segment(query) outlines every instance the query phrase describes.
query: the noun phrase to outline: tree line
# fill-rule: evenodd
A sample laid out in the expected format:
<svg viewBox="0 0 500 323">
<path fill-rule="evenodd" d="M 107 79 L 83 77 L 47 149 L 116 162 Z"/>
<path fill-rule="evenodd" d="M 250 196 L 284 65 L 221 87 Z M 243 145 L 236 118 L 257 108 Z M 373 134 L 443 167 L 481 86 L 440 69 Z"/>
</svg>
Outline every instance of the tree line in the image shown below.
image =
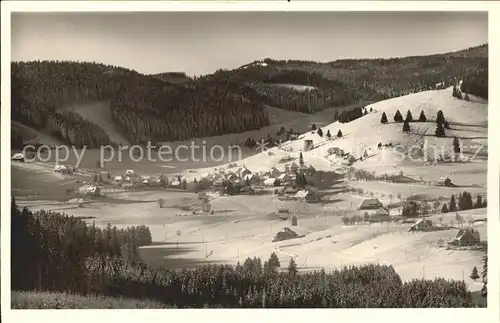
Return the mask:
<svg viewBox="0 0 500 323">
<path fill-rule="evenodd" d="M 471 193 L 466 192 L 459 193 L 457 198 L 452 194 L 449 202 L 442 205 L 442 213 L 455 212 L 460 210 L 460 211 L 478 208 L 483 208 L 487 207 L 487 199 L 478 194 L 474 203 Z"/>
<path fill-rule="evenodd" d="M 137 247 L 152 243 L 150 230 L 145 226 L 132 226 L 125 229 L 119 229 L 109 225 L 105 228 L 96 227 L 95 223 L 90 226 L 80 219 L 56 212 L 38 211 L 33 213 L 26 208 L 19 210 L 14 197 L 12 198 L 11 207 L 11 286 L 12 290 L 45 290 L 83 292 L 88 291 L 88 285 L 85 278 L 87 274 L 85 267 L 85 260 L 89 257 L 119 257 L 133 262 L 138 260 Z"/>
<path fill-rule="evenodd" d="M 362 93 L 363 100 L 368 101 L 373 93 L 384 98 L 391 98 L 427 90 L 437 89 L 437 84 L 444 84 L 448 85 L 456 83 L 456 77 L 462 75 L 466 76 L 464 80 L 479 74 L 482 84 L 487 86 L 487 78 L 483 77 L 487 74 L 488 58 L 488 45 L 482 45 L 457 52 L 424 56 L 383 59 L 344 59 L 326 63 L 303 61 L 275 61 L 281 69 L 293 69 L 317 73 L 327 79 L 336 80 L 344 80 L 347 87 L 358 93 Z M 273 64 L 274 60 L 269 60 L 268 64 Z M 369 89 L 371 93 L 365 90 Z"/>
</svg>

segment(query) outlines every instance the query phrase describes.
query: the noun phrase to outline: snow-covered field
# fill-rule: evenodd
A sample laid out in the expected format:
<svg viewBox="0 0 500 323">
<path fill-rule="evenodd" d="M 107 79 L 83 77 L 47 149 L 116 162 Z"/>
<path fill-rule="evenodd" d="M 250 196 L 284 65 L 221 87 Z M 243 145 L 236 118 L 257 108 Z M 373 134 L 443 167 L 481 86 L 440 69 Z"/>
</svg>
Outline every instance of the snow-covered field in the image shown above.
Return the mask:
<svg viewBox="0 0 500 323">
<path fill-rule="evenodd" d="M 456 236 L 458 228 L 441 231 L 410 233 L 407 224 L 361 224 L 345 226 L 341 216 L 362 215 L 356 208 L 364 199 L 372 194 L 386 205 L 397 200 L 398 194 L 403 199 L 416 194 L 425 194 L 429 200 L 448 200 L 450 196 L 468 190 L 473 196 L 486 194 L 487 154 L 487 104 L 478 100 L 464 101 L 451 97 L 451 89 L 419 93 L 375 103 L 366 108 L 373 111 L 349 123 L 318 124 L 323 130 L 323 138 L 314 131 L 308 131 L 297 140 L 285 143 L 279 148 L 273 148 L 238 161 L 234 168 L 245 166 L 253 172 L 269 171 L 272 166 L 283 168 L 282 157 L 291 156 L 298 164 L 298 157 L 304 146 L 304 140 L 312 140 L 316 149 L 302 152 L 305 164 L 319 170 L 347 173 L 348 167 L 328 156 L 328 148 L 341 148 L 359 158 L 367 149 L 368 158 L 353 163 L 353 168 L 373 171 L 378 175 L 399 173 L 428 183 L 399 184 L 373 181 L 353 181 L 346 178 L 324 193 L 324 203 L 279 202 L 270 195 L 238 196 L 219 196 L 211 201 L 213 215 L 199 215 L 200 202 L 194 193 L 165 191 L 119 192 L 110 194 L 101 200 L 87 203 L 79 207 L 78 201 L 63 202 L 19 200 L 19 204 L 35 210 L 43 208 L 63 211 L 76 216 L 93 217 L 97 225 L 110 224 L 120 226 L 145 224 L 150 227 L 154 241 L 162 244 L 141 249 L 149 262 L 164 266 L 173 258 L 205 262 L 234 264 L 255 256 L 267 259 L 272 252 L 277 252 L 283 267 L 293 255 L 302 270 L 329 269 L 341 266 L 371 263 L 392 264 L 403 279 L 441 277 L 467 281 L 471 290 L 481 289 L 481 283 L 473 281 L 468 277 L 473 267 L 481 268 L 481 258 L 484 252 L 447 250 L 437 246 L 441 238 L 445 241 Z M 423 160 L 398 159 L 393 148 L 378 149 L 377 143 L 397 145 L 406 149 L 414 145 L 424 152 L 434 145 L 449 151 L 452 146 L 453 136 L 459 137 L 468 145 L 482 146 L 480 153 L 475 154 L 477 148 L 464 149 L 467 157 L 475 156 L 468 161 L 449 163 L 427 163 Z M 285 208 L 297 215 L 299 231 L 305 232 L 305 237 L 279 242 L 270 242 L 282 227 L 291 225 L 290 220 L 281 220 L 275 213 L 280 208 Z M 391 122 L 398 108 L 404 117 L 409 108 L 415 120 L 424 110 L 428 123 L 411 123 L 411 134 L 402 133 L 402 124 Z M 209 165 L 183 172 L 190 165 L 184 164 L 169 172 L 182 172 L 186 179 L 199 178 L 213 171 L 215 166 L 230 169 L 229 163 L 222 165 Z M 447 138 L 434 137 L 436 112 L 442 110 L 452 129 L 446 130 Z M 486 208 L 459 212 L 465 220 L 482 219 L 486 217 Z M 455 219 L 455 213 L 429 215 L 433 222 L 451 224 Z M 442 176 L 448 176 L 459 187 L 439 187 L 428 184 Z M 50 176 L 39 166 L 16 165 L 17 169 L 23 168 L 24 174 L 30 172 L 36 176 Z M 487 240 L 485 222 L 475 222 L 474 227 L 480 232 L 481 240 Z M 342 187 L 361 188 L 365 195 L 361 196 L 342 191 Z M 389 124 L 380 124 L 382 112 L 387 114 Z M 156 201 L 161 198 L 165 200 L 165 206 L 161 209 Z M 158 173 L 160 168 L 150 168 L 150 174 Z M 325 135 L 329 129 L 333 137 L 328 140 Z M 339 129 L 344 133 L 341 138 L 335 137 Z M 56 184 L 48 180 L 44 180 L 47 186 Z"/>
</svg>

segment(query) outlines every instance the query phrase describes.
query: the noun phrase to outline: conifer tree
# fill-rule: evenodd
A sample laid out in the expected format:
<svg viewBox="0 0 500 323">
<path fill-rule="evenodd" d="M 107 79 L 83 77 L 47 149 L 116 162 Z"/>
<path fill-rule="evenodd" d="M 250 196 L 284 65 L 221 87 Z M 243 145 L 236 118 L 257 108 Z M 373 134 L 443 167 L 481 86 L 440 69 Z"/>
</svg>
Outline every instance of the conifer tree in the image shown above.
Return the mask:
<svg viewBox="0 0 500 323">
<path fill-rule="evenodd" d="M 426 122 L 426 117 L 424 111 L 422 110 L 420 115 L 419 118 L 419 122 Z"/>
<path fill-rule="evenodd" d="M 323 132 L 321 128 L 318 128 L 317 133 L 321 138 L 323 136 Z"/>
<path fill-rule="evenodd" d="M 449 212 L 455 212 L 457 211 L 457 207 L 455 199 L 455 197 L 452 193 L 451 197 L 448 209 L 449 209 Z"/>
<path fill-rule="evenodd" d="M 400 111 L 398 110 L 397 110 L 394 116 L 394 121 L 397 122 L 402 122 L 404 121 Z"/>
<path fill-rule="evenodd" d="M 305 165 L 304 164 L 302 152 L 300 152 L 299 159 L 299 166 Z"/>
<path fill-rule="evenodd" d="M 315 123 L 313 123 L 311 127 L 311 130 L 314 131 L 318 128 L 317 127 Z"/>
<path fill-rule="evenodd" d="M 457 137 L 454 137 L 453 144 L 454 152 L 456 153 L 460 153 L 461 151 L 460 143 Z"/>
<path fill-rule="evenodd" d="M 297 274 L 297 265 L 293 257 L 291 257 L 288 267 L 288 271 L 289 275 L 294 276 Z"/>
<path fill-rule="evenodd" d="M 478 275 L 478 271 L 476 267 L 477 266 L 474 266 L 472 271 L 470 275 L 470 278 L 474 280 L 475 282 L 479 277 L 480 279 L 479 273 Z"/>
<path fill-rule="evenodd" d="M 409 121 L 407 120 L 405 120 L 403 124 L 403 132 L 408 133 L 410 132 L 410 128 Z"/>
<path fill-rule="evenodd" d="M 410 110 L 408 110 L 407 113 L 406 118 L 405 120 L 409 122 L 412 122 L 413 120 L 412 114 Z"/>
<path fill-rule="evenodd" d="M 337 137 L 340 138 L 343 136 L 343 135 L 340 129 L 339 130 L 337 134 Z"/>
<path fill-rule="evenodd" d="M 385 112 L 383 112 L 381 119 L 381 123 L 383 124 L 387 124 L 388 122 L 387 116 Z"/>
<path fill-rule="evenodd" d="M 446 136 L 445 131 L 443 125 L 438 123 L 436 127 L 435 134 L 436 137 L 444 137 Z"/>
<path fill-rule="evenodd" d="M 448 207 L 446 203 L 445 202 L 442 206 L 441 213 L 447 213 L 449 212 Z"/>
<path fill-rule="evenodd" d="M 488 271 L 488 256 L 486 253 L 483 258 L 483 268 L 481 277 L 483 282 L 483 286 L 481 290 L 481 294 L 483 297 L 487 297 L 487 289 Z"/>
<path fill-rule="evenodd" d="M 444 124 L 445 120 L 444 114 L 442 110 L 440 110 L 437 112 L 436 123 L 439 124 Z"/>
<path fill-rule="evenodd" d="M 329 138 L 330 139 L 332 137 L 330 131 L 331 130 L 328 130 L 326 135 L 328 139 Z"/>
<path fill-rule="evenodd" d="M 483 201 L 481 195 L 478 194 L 476 202 L 474 206 L 474 208 L 482 208 L 483 206 Z"/>
</svg>

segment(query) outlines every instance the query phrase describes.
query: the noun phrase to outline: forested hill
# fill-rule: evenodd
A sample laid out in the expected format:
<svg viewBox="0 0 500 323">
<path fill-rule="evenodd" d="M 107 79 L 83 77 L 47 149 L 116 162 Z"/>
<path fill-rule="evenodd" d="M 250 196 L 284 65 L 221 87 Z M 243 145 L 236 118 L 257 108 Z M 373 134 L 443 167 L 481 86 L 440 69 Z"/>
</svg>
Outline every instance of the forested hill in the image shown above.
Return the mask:
<svg viewBox="0 0 500 323">
<path fill-rule="evenodd" d="M 134 144 L 158 141 L 182 140 L 257 129 L 269 124 L 265 105 L 288 110 L 312 113 L 325 109 L 362 102 L 369 103 L 424 90 L 436 88 L 436 84 L 450 86 L 463 79 L 463 91 L 483 97 L 488 98 L 488 45 L 484 45 L 452 53 L 389 59 L 373 59 L 341 60 L 325 63 L 307 61 L 266 59 L 252 62 L 234 70 L 220 70 L 207 76 L 191 78 L 181 72 L 175 72 L 146 75 L 128 69 L 93 63 L 42 61 L 12 63 L 12 119 L 54 136 L 63 142 L 94 147 L 111 142 L 106 131 L 64 107 L 73 104 L 99 102 L 109 102 L 113 124 L 119 127 L 127 138 Z"/>
<path fill-rule="evenodd" d="M 21 122 L 26 125 L 51 133 L 62 141 L 81 146 L 85 144 L 91 147 L 108 144 L 110 140 L 105 131 L 97 126 L 83 120 L 79 115 L 66 111 L 63 107 L 72 104 L 107 101 L 111 109 L 113 122 L 124 129 L 124 133 L 132 143 L 144 143 L 157 140 L 180 140 L 196 137 L 210 136 L 259 128 L 268 124 L 268 119 L 263 104 L 253 89 L 231 81 L 218 79 L 216 83 L 208 79 L 200 80 L 188 86 L 165 81 L 158 77 L 143 75 L 131 70 L 93 63 L 37 61 L 12 63 L 12 120 Z"/>
</svg>

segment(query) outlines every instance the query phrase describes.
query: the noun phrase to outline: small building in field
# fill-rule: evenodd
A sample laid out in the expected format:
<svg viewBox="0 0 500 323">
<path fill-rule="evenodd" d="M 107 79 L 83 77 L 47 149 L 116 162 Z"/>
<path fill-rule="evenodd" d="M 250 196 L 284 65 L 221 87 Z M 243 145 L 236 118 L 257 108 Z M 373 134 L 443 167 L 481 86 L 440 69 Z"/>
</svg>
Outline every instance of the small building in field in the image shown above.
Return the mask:
<svg viewBox="0 0 500 323">
<path fill-rule="evenodd" d="M 296 199 L 300 201 L 307 202 L 311 202 L 318 201 L 319 199 L 315 193 L 311 190 L 307 189 L 309 190 L 301 190 L 296 193 L 295 198 Z"/>
<path fill-rule="evenodd" d="M 71 170 L 65 165 L 56 165 L 54 168 L 54 172 L 56 172 L 64 174 L 71 174 Z"/>
<path fill-rule="evenodd" d="M 23 162 L 25 161 L 25 157 L 24 154 L 20 153 L 17 153 L 13 155 L 11 159 L 13 161 L 19 162 Z"/>
<path fill-rule="evenodd" d="M 136 175 L 134 170 L 130 169 L 129 169 L 125 171 L 125 175 L 130 176 L 128 177 Z"/>
<path fill-rule="evenodd" d="M 443 186 L 448 187 L 452 186 L 452 183 L 450 178 L 446 177 L 440 177 L 437 183 L 438 186 Z"/>
<path fill-rule="evenodd" d="M 360 210 L 377 210 L 382 207 L 383 207 L 382 203 L 377 199 L 373 199 L 373 198 L 371 199 L 366 199 L 362 202 L 358 208 Z"/>
<path fill-rule="evenodd" d="M 390 214 L 388 209 L 384 207 L 380 207 L 377 211 L 370 216 L 370 222 L 375 222 L 390 221 L 391 219 Z"/>
<path fill-rule="evenodd" d="M 114 177 L 114 181 L 118 183 L 119 183 L 123 182 L 123 177 L 122 175 L 118 175 Z"/>
<path fill-rule="evenodd" d="M 272 242 L 276 242 L 281 241 L 292 239 L 304 237 L 307 233 L 307 230 L 305 230 L 296 226 L 292 229 L 288 228 L 290 227 L 285 227 L 283 228 L 279 231 L 277 233 L 272 241 Z"/>
<path fill-rule="evenodd" d="M 428 231 L 432 231 L 435 229 L 431 220 L 423 219 L 421 219 L 416 222 L 410 227 L 409 231 L 421 231 L 425 232 Z"/>
<path fill-rule="evenodd" d="M 180 188 L 181 184 L 182 183 L 178 180 L 175 180 L 170 183 L 170 187 L 175 188 Z"/>
<path fill-rule="evenodd" d="M 455 238 L 450 241 L 449 244 L 453 245 L 462 246 L 471 246 L 480 244 L 480 235 L 478 231 L 473 229 L 474 228 L 466 228 L 464 229 L 460 229 Z"/>
</svg>

